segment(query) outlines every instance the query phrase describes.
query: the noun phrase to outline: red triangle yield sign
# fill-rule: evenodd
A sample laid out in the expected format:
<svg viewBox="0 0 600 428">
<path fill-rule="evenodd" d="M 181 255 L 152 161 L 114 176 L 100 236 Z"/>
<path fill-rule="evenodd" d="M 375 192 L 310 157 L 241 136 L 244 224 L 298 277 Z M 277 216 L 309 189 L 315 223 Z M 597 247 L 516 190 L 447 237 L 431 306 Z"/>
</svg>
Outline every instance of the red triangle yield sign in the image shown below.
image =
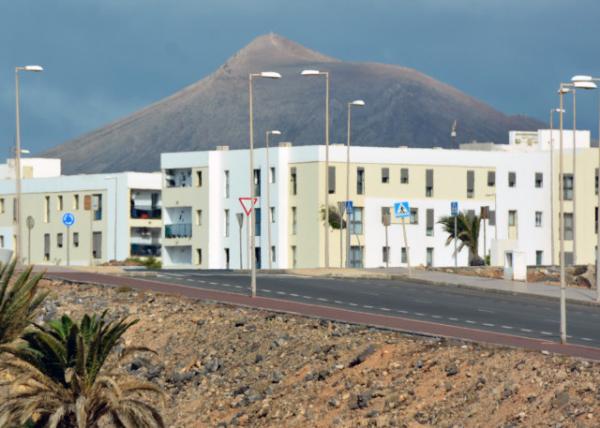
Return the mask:
<svg viewBox="0 0 600 428">
<path fill-rule="evenodd" d="M 257 202 L 258 198 L 254 197 L 255 198 L 249 197 L 240 197 L 239 200 L 240 204 L 241 204 L 246 216 L 249 216 Z"/>
</svg>

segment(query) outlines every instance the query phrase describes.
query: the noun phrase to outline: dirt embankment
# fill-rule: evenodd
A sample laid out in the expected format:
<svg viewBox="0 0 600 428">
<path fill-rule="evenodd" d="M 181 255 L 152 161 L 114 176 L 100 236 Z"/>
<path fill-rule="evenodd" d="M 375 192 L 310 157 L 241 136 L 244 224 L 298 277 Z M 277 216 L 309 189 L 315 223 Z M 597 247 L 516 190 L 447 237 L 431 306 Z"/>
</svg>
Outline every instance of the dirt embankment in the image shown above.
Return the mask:
<svg viewBox="0 0 600 428">
<path fill-rule="evenodd" d="M 99 312 L 107 308 L 115 315 L 128 315 L 141 319 L 125 336 L 127 344 L 148 346 L 158 352 L 158 356 L 138 355 L 130 359 L 119 369 L 159 384 L 167 392 L 168 398 L 164 411 L 168 425 L 174 427 L 323 427 L 464 426 L 468 427 L 547 426 L 600 426 L 600 364 L 531 352 L 417 337 L 363 327 L 271 313 L 130 290 L 46 283 L 52 293 L 44 308 L 45 319 L 65 312 L 77 317 L 85 311 Z"/>
</svg>

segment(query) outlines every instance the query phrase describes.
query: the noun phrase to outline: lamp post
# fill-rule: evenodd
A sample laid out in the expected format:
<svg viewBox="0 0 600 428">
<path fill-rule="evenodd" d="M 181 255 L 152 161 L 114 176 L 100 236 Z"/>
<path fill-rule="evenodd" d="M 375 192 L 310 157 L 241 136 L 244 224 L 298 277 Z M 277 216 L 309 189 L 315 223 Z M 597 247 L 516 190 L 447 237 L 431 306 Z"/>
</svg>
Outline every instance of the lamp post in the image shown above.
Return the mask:
<svg viewBox="0 0 600 428">
<path fill-rule="evenodd" d="M 597 224 L 600 223 L 600 145 L 599 143 L 598 152 L 598 161 L 599 187 L 597 197 L 598 215 L 599 217 L 595 226 L 598 228 L 597 234 L 596 257 L 596 300 L 600 303 L 600 277 L 599 273 L 600 263 L 600 226 Z M 588 89 L 596 89 L 597 87 L 596 82 L 600 82 L 600 77 L 594 77 L 586 75 L 576 75 L 571 79 L 574 84 L 588 83 Z M 600 137 L 600 97 L 599 99 L 599 139 Z"/>
<path fill-rule="evenodd" d="M 269 139 L 270 135 L 281 135 L 281 132 L 278 130 L 267 130 L 266 133 L 266 157 L 267 179 L 266 193 L 267 205 L 267 212 L 268 226 L 267 230 L 268 240 L 268 265 L 269 269 L 272 269 L 272 255 L 271 232 L 271 224 L 273 219 L 271 217 L 270 189 L 271 179 L 270 173 L 269 152 Z"/>
<path fill-rule="evenodd" d="M 551 130 L 550 139 L 550 193 L 551 205 L 550 203 L 551 211 L 550 217 L 551 225 L 551 263 L 554 267 L 555 263 L 555 239 L 554 216 L 554 201 L 553 197 L 554 193 L 554 172 L 553 161 L 554 157 L 553 132 L 553 121 L 554 113 L 559 113 L 561 110 L 557 108 L 550 109 L 550 132 Z"/>
<path fill-rule="evenodd" d="M 253 134 L 254 130 L 253 117 L 253 78 L 281 79 L 281 74 L 270 71 L 265 71 L 258 73 L 249 73 L 249 143 L 250 147 L 249 154 L 249 171 L 250 197 L 253 199 L 255 195 L 254 188 L 254 157 L 253 153 L 254 147 L 254 138 Z M 249 250 L 250 254 L 251 272 L 251 297 L 256 297 L 256 265 L 255 242 L 255 238 L 254 209 L 252 209 L 249 217 L 248 228 L 250 231 Z"/>
<path fill-rule="evenodd" d="M 329 131 L 330 91 L 330 80 L 329 72 L 325 72 L 312 69 L 306 69 L 301 72 L 301 76 L 324 76 L 326 84 L 325 98 L 325 142 L 326 146 L 325 159 L 325 212 L 324 235 L 324 264 L 326 268 L 329 268 Z"/>
<path fill-rule="evenodd" d="M 104 178 L 107 180 L 114 180 L 115 185 L 114 210 L 114 234 L 113 241 L 114 239 L 113 248 L 113 252 L 114 252 L 113 256 L 115 261 L 117 261 L 117 245 L 118 231 L 117 227 L 118 223 L 118 178 L 117 176 L 109 176 Z"/>
<path fill-rule="evenodd" d="M 22 152 L 20 138 L 20 104 L 19 71 L 35 72 L 43 72 L 43 67 L 36 65 L 28 65 L 15 67 L 15 98 L 16 120 L 15 166 L 16 189 L 15 206 L 16 214 L 15 219 L 16 221 L 15 258 L 18 264 L 20 260 L 21 246 L 20 240 L 21 238 L 21 231 L 22 227 L 21 222 L 21 163 L 20 159 Z"/>
<path fill-rule="evenodd" d="M 353 106 L 360 107 L 365 107 L 365 102 L 359 99 L 348 103 L 347 106 L 347 139 L 346 162 L 346 201 L 350 200 L 349 192 L 350 184 L 350 156 L 351 134 L 351 111 Z M 346 228 L 346 261 L 345 265 L 348 269 L 350 266 L 350 260 L 349 256 L 350 252 L 350 240 L 351 236 L 350 231 L 350 216 L 346 209 L 343 211 L 346 212 L 346 219 L 347 223 Z M 340 231 L 340 241 L 341 237 L 341 228 Z M 343 257 L 340 253 L 340 259 Z"/>
</svg>

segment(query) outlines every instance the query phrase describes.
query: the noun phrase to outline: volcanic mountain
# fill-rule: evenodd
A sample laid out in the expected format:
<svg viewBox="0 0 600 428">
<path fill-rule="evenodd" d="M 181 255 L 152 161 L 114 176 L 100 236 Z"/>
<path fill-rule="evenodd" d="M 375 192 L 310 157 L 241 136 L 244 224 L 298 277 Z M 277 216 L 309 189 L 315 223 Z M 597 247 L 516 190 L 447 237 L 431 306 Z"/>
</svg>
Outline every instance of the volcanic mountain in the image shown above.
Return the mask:
<svg viewBox="0 0 600 428">
<path fill-rule="evenodd" d="M 280 72 L 283 76 L 281 80 L 256 79 L 254 85 L 255 142 L 258 147 L 264 145 L 264 134 L 267 129 L 280 129 L 283 133 L 282 139 L 295 145 L 324 144 L 324 79 L 300 76 L 300 71 L 307 68 L 329 71 L 331 79 L 331 143 L 344 143 L 346 139 L 346 106 L 349 101 L 363 99 L 367 106 L 353 111 L 352 140 L 355 145 L 368 146 L 453 147 L 450 132 L 454 120 L 458 121 L 458 141 L 474 140 L 504 142 L 510 129 L 533 130 L 543 126 L 542 122 L 523 116 L 508 116 L 450 86 L 409 68 L 386 64 L 344 62 L 313 51 L 275 34 L 268 34 L 257 38 L 231 58 L 214 73 L 168 97 L 118 121 L 47 151 L 44 156 L 62 158 L 64 173 L 135 171 L 154 171 L 159 169 L 160 152 L 171 152 L 213 149 L 218 145 L 229 145 L 232 149 L 248 147 L 248 73 L 267 70 Z"/>
</svg>

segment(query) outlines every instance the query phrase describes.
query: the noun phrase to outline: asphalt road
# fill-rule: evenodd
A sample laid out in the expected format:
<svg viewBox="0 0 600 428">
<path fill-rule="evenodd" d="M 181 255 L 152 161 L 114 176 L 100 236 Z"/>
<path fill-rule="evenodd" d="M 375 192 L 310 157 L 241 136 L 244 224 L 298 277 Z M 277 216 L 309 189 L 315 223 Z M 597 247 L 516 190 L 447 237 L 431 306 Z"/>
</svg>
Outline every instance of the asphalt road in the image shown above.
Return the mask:
<svg viewBox="0 0 600 428">
<path fill-rule="evenodd" d="M 501 294 L 449 286 L 440 286 L 402 281 L 363 279 L 333 279 L 270 274 L 259 274 L 257 281 L 257 295 L 261 296 L 350 310 L 401 317 L 518 336 L 559 341 L 559 300 L 517 295 Z M 164 270 L 156 273 L 144 274 L 143 278 L 207 289 L 243 294 L 249 294 L 249 276 L 230 272 L 173 271 Z M 600 348 L 600 308 L 585 305 L 567 304 L 568 318 L 567 322 L 568 338 L 570 343 Z"/>
</svg>

